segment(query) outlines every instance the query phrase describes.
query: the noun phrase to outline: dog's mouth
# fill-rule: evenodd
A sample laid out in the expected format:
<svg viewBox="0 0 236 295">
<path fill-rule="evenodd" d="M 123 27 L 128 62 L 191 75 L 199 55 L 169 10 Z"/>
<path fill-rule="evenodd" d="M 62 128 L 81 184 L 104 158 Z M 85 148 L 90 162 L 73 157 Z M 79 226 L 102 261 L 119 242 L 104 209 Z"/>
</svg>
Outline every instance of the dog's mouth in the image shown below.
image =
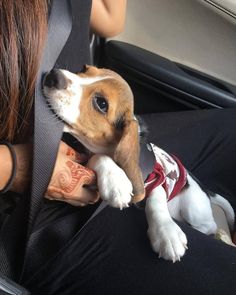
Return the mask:
<svg viewBox="0 0 236 295">
<path fill-rule="evenodd" d="M 79 152 L 84 153 L 89 157 L 90 157 L 95 153 L 99 151 L 97 151 L 97 147 L 95 144 L 94 146 L 89 142 L 83 136 L 78 134 L 78 130 L 75 130 L 74 126 L 63 116 L 58 112 L 56 107 L 54 107 L 54 100 L 48 96 L 46 95 L 45 94 L 47 104 L 50 109 L 55 116 L 56 117 L 64 124 L 64 133 L 66 134 L 70 134 L 73 144 L 78 143 L 78 147 L 77 145 L 75 149 Z"/>
<path fill-rule="evenodd" d="M 63 134 L 63 140 L 69 145 L 78 153 L 79 157 L 80 160 L 82 165 L 86 165 L 88 161 L 93 154 L 87 147 L 82 144 L 79 140 L 69 133 L 68 134 L 67 132 Z"/>
<path fill-rule="evenodd" d="M 64 123 L 64 133 L 63 138 L 65 138 L 65 142 L 71 146 L 75 151 L 82 155 L 80 159 L 86 159 L 80 163 L 84 165 L 85 165 L 90 157 L 93 155 L 92 151 L 91 151 L 75 136 L 76 132 L 74 134 L 73 130 L 74 130 L 73 126 L 69 123 L 67 119 L 62 116 L 61 116 L 60 112 L 58 112 L 54 106 L 54 100 L 43 90 L 43 92 L 46 99 L 46 102 L 52 113 L 59 120 Z"/>
<path fill-rule="evenodd" d="M 49 99 L 47 99 L 47 103 L 52 112 L 55 116 L 56 117 L 62 122 L 63 122 L 63 123 L 68 129 L 72 129 L 73 128 L 69 122 L 62 116 L 55 110 L 51 104 Z"/>
<path fill-rule="evenodd" d="M 69 127 L 77 120 L 77 108 L 79 108 L 80 95 L 81 95 L 79 91 L 81 91 L 80 86 L 76 87 L 76 93 L 75 93 L 72 81 L 66 76 L 63 70 L 57 69 L 53 69 L 49 72 L 45 73 L 42 79 L 42 92 L 45 98 L 48 105 L 55 117 L 59 118 L 63 123 Z"/>
</svg>

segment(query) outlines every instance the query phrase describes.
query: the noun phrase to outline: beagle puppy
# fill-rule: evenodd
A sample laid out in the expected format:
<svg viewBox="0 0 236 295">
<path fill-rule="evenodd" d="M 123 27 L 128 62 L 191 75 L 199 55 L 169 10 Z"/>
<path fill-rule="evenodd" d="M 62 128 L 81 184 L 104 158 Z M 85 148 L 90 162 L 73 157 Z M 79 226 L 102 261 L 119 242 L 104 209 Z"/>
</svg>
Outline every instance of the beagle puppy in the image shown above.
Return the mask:
<svg viewBox="0 0 236 295">
<path fill-rule="evenodd" d="M 199 185 L 190 175 L 176 157 L 172 156 L 153 144 L 147 146 L 155 156 L 155 165 L 144 183 L 139 164 L 140 151 L 139 132 L 139 123 L 134 115 L 133 94 L 128 84 L 115 72 L 90 66 L 86 66 L 82 73 L 74 74 L 65 70 L 53 70 L 45 75 L 43 83 L 43 92 L 52 109 L 65 124 L 64 132 L 69 132 L 93 154 L 88 163 L 88 167 L 96 171 L 98 189 L 102 199 L 107 201 L 109 205 L 122 209 L 128 207 L 130 203 L 138 203 L 146 197 L 145 210 L 149 227 L 148 234 L 153 250 L 166 260 L 177 261 L 184 255 L 187 248 L 187 239 L 185 234 L 172 218 L 189 223 L 194 228 L 206 234 L 215 234 L 217 227 L 211 210 L 211 202 L 219 204 L 225 211 L 231 230 L 234 223 L 234 212 L 230 204 L 223 197 L 216 195 L 209 198 L 207 193 L 203 191 Z"/>
</svg>

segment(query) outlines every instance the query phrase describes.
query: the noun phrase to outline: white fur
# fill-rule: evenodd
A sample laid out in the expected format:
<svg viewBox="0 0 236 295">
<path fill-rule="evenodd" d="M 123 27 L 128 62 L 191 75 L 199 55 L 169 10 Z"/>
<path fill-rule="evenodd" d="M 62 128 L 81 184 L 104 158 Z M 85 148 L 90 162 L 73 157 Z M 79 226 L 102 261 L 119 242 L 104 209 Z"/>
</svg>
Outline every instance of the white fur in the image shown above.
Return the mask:
<svg viewBox="0 0 236 295">
<path fill-rule="evenodd" d="M 145 210 L 148 223 L 149 227 L 148 230 L 148 234 L 152 247 L 155 252 L 159 253 L 159 257 L 161 257 L 167 260 L 175 261 L 179 261 L 184 254 L 187 247 L 187 240 L 185 235 L 178 225 L 173 221 L 170 215 L 167 205 L 166 196 L 166 192 L 162 186 L 158 186 L 151 192 L 146 202 L 146 206 Z"/>
<path fill-rule="evenodd" d="M 209 235 L 211 234 L 215 234 L 217 227 L 213 217 L 211 205 L 210 200 L 204 191 L 200 187 L 192 177 L 188 173 L 187 178 L 189 184 L 188 188 L 184 188 L 178 195 L 177 197 L 168 202 L 168 206 L 171 216 L 176 219 L 180 221 L 184 221 L 191 225 L 194 228 L 201 232 Z"/>
<path fill-rule="evenodd" d="M 211 202 L 209 198 L 192 177 L 188 173 L 187 177 L 189 185 L 188 187 L 183 189 L 175 198 L 168 202 L 167 201 L 165 190 L 161 187 L 158 187 L 152 191 L 147 200 L 145 209 L 149 227 L 148 232 L 152 247 L 155 252 L 159 253 L 159 257 L 175 262 L 183 256 L 187 248 L 187 240 L 185 235 L 172 218 L 177 220 L 186 222 L 199 231 L 206 234 L 215 234 L 217 227 L 212 214 Z M 215 198 L 211 198 L 212 201 L 223 207 L 224 208 L 230 226 L 234 221 L 234 212 L 229 202 L 217 194 Z"/>
<path fill-rule="evenodd" d="M 64 70 L 60 70 L 72 83 L 68 83 L 67 89 L 58 89 L 44 86 L 43 90 L 44 94 L 47 98 L 52 108 L 57 114 L 60 118 L 70 125 L 76 122 L 80 114 L 80 105 L 82 93 L 82 86 L 79 82 L 76 75 Z"/>
<path fill-rule="evenodd" d="M 145 211 L 149 227 L 148 234 L 153 250 L 158 253 L 160 257 L 174 262 L 179 261 L 184 254 L 187 248 L 187 239 L 185 234 L 172 218 L 174 218 L 180 221 L 185 221 L 201 232 L 208 234 L 213 234 L 216 230 L 216 225 L 213 217 L 209 198 L 201 189 L 197 183 L 188 174 L 189 187 L 185 189 L 175 198 L 168 203 L 166 193 L 162 186 L 155 188 L 147 199 Z M 132 185 L 123 170 L 108 156 L 96 154 L 89 160 L 88 167 L 97 172 L 99 191 L 103 200 L 107 201 L 110 206 L 122 209 L 129 206 L 132 195 Z"/>
<path fill-rule="evenodd" d="M 66 89 L 57 89 L 44 86 L 43 90 L 44 94 L 47 98 L 52 108 L 63 121 L 70 125 L 75 124 L 79 117 L 81 112 L 80 108 L 80 104 L 83 90 L 83 86 L 92 84 L 99 81 L 103 80 L 107 78 L 106 76 L 99 76 L 91 78 L 84 77 L 84 78 L 65 70 L 60 70 L 69 81 L 68 85 Z"/>
<path fill-rule="evenodd" d="M 88 163 L 88 167 L 92 169 L 96 172 L 97 176 L 97 183 L 99 191 L 103 200 L 107 201 L 109 205 L 113 207 L 122 209 L 129 206 L 131 200 L 133 187 L 130 181 L 123 170 L 109 157 L 105 155 L 98 154 L 93 156 L 92 156 Z"/>
<path fill-rule="evenodd" d="M 81 77 L 66 70 L 61 70 L 62 73 L 71 81 L 72 87 L 76 90 L 78 86 L 89 85 L 102 80 L 109 78 L 110 77 L 105 76 L 87 77 Z"/>
</svg>

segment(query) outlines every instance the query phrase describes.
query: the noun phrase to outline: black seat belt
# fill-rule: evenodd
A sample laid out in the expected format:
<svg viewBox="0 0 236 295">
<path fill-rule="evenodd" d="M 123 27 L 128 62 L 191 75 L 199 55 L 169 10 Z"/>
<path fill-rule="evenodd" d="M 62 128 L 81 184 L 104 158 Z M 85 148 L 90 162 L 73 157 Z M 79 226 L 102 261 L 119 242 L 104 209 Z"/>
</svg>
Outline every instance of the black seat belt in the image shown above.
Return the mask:
<svg viewBox="0 0 236 295">
<path fill-rule="evenodd" d="M 70 0 L 54 0 L 52 4 L 48 27 L 48 33 L 46 45 L 44 51 L 43 57 L 36 84 L 35 97 L 34 118 L 34 137 L 33 160 L 33 170 L 32 183 L 31 200 L 29 218 L 29 225 L 28 232 L 30 235 L 37 214 L 40 208 L 43 196 L 51 176 L 57 154 L 59 143 L 61 139 L 63 128 L 63 123 L 57 120 L 56 120 L 48 106 L 42 92 L 42 77 L 44 73 L 50 71 L 53 67 L 70 34 L 72 26 L 71 7 Z"/>
<path fill-rule="evenodd" d="M 42 93 L 42 76 L 53 68 L 55 63 L 67 40 L 70 34 L 72 27 L 71 5 L 70 0 L 54 0 L 52 4 L 48 26 L 48 31 L 47 40 L 36 84 L 35 94 L 34 117 L 34 136 L 33 159 L 33 165 L 32 186 L 30 202 L 28 226 L 28 242 L 26 246 L 26 261 L 27 259 L 27 251 L 30 247 L 31 241 L 30 236 L 33 230 L 35 219 L 41 207 L 42 200 L 52 173 L 56 159 L 57 153 L 63 130 L 63 122 L 56 120 L 48 106 L 45 98 Z"/>
<path fill-rule="evenodd" d="M 60 142 L 63 130 L 63 123 L 57 120 L 56 120 L 48 106 L 45 98 L 42 94 L 42 75 L 52 69 L 62 49 L 66 42 L 72 27 L 71 5 L 70 0 L 54 0 L 49 21 L 49 26 L 48 37 L 41 67 L 39 73 L 36 86 L 35 105 L 34 148 L 33 163 L 33 173 L 31 199 L 28 230 L 28 242 L 26 247 L 25 258 L 21 281 L 25 281 L 25 277 L 27 277 L 28 266 L 31 265 L 30 255 L 26 255 L 34 248 L 35 236 L 33 232 L 35 220 L 40 209 L 44 194 L 47 188 L 54 166 L 57 154 L 58 147 Z M 80 230 L 104 208 L 107 205 L 103 202 L 96 210 Z"/>
<path fill-rule="evenodd" d="M 47 39 L 43 54 L 41 65 L 39 71 L 35 89 L 34 120 L 34 136 L 33 159 L 32 186 L 29 210 L 28 227 L 28 241 L 26 247 L 25 256 L 27 260 L 27 251 L 30 246 L 30 238 L 36 217 L 40 209 L 43 195 L 47 188 L 57 155 L 58 146 L 61 139 L 63 128 L 63 123 L 55 119 L 44 98 L 42 92 L 42 77 L 44 73 L 50 71 L 53 67 L 70 34 L 72 27 L 71 4 L 71 0 L 55 0 L 52 2 L 48 24 L 48 30 Z M 0 274 L 0 294 L 29 294 L 27 291 L 4 276 Z"/>
<path fill-rule="evenodd" d="M 10 295 L 8 294 L 15 295 L 28 295 L 30 294 L 26 289 L 19 285 L 14 282 L 8 278 L 1 274 L 0 275 L 0 294 L 3 295 Z"/>
</svg>

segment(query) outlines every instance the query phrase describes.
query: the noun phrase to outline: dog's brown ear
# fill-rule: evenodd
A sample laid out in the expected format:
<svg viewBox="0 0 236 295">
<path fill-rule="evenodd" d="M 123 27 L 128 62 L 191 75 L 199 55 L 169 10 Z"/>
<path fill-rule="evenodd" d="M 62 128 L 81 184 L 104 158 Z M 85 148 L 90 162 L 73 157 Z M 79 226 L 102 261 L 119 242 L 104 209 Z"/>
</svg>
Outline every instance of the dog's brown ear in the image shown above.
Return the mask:
<svg viewBox="0 0 236 295">
<path fill-rule="evenodd" d="M 138 125 L 138 121 L 133 120 L 127 123 L 126 123 L 122 131 L 123 132 L 120 140 L 115 150 L 114 155 L 114 160 L 125 172 L 127 176 L 130 180 L 133 186 L 133 195 L 132 202 L 136 203 L 140 201 L 145 197 L 145 193 L 144 184 L 141 171 L 139 165 L 140 148 L 139 144 Z"/>
</svg>

